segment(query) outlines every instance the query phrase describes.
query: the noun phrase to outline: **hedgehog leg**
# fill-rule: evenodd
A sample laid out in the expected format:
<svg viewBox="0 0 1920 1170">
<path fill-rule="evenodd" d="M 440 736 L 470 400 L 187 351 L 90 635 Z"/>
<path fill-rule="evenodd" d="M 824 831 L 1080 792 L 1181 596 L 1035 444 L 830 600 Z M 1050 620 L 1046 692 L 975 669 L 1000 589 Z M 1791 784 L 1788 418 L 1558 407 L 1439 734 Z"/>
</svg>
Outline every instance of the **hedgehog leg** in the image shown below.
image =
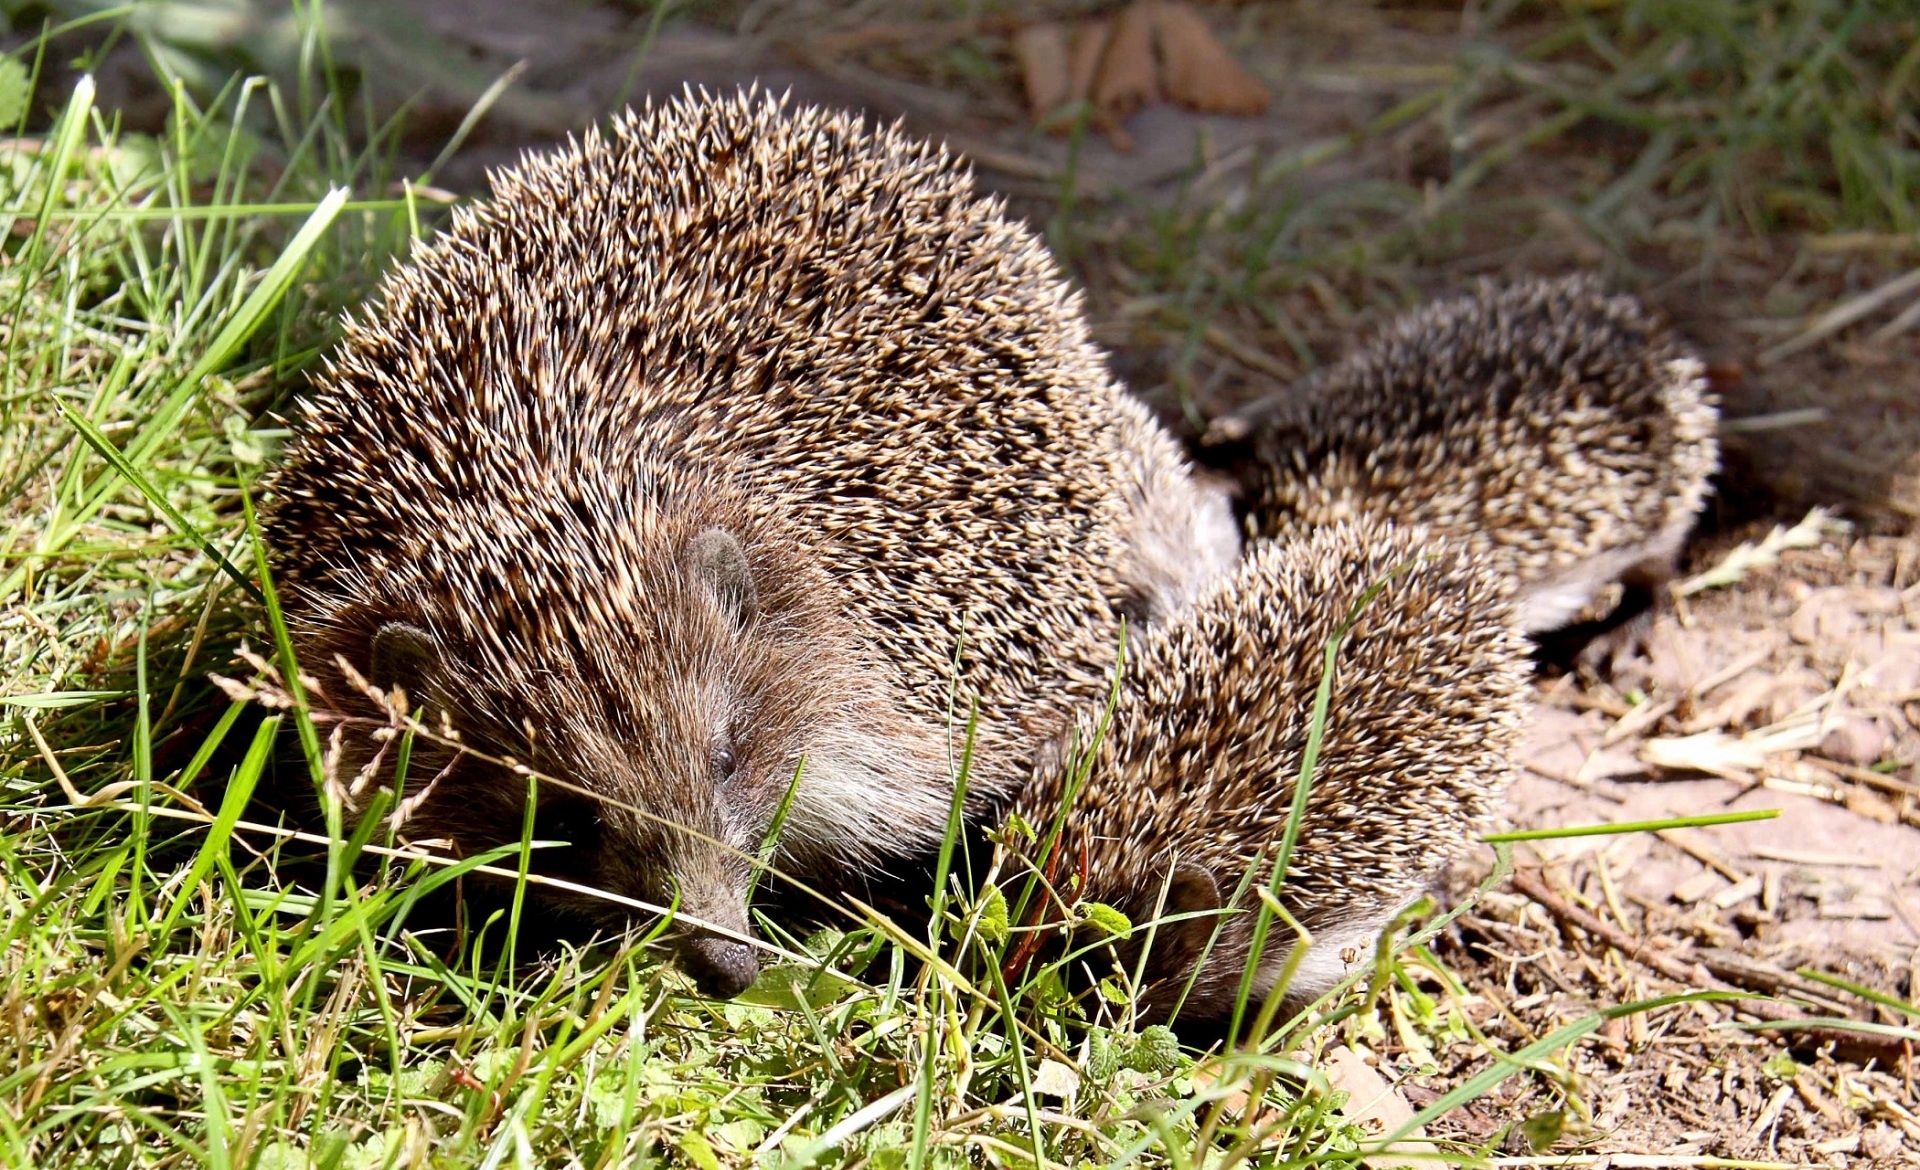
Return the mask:
<svg viewBox="0 0 1920 1170">
<path fill-rule="evenodd" d="M 1525 643 L 1515 627 L 1505 585 L 1456 551 L 1409 530 L 1370 522 L 1333 525 L 1293 544 L 1258 542 L 1237 572 L 1138 641 L 1123 672 L 1117 705 L 1065 824 L 1064 857 L 1085 857 L 1083 898 L 1117 906 L 1140 924 L 1121 949 L 1122 970 L 1144 970 L 1141 1003 L 1147 1018 L 1214 1024 L 1230 1015 L 1250 964 L 1255 997 L 1275 989 L 1297 937 L 1278 919 L 1251 965 L 1256 915 L 1289 819 L 1329 640 L 1354 616 L 1339 645 L 1321 752 L 1279 901 L 1311 937 L 1286 993 L 1291 1001 L 1313 999 L 1339 982 L 1397 910 L 1418 897 L 1498 814 L 1522 718 L 1526 683 Z M 1046 823 L 1058 806 L 1068 765 L 1059 765 L 1024 796 L 1021 811 L 1032 823 Z M 1088 744 L 1098 717 L 1083 714 L 1075 734 Z"/>
<path fill-rule="evenodd" d="M 1620 600 L 1610 612 L 1601 617 L 1580 621 L 1535 635 L 1533 660 L 1553 672 L 1604 678 L 1614 677 L 1625 661 L 1643 652 L 1651 631 L 1658 596 L 1653 588 L 1623 579 Z"/>
<path fill-rule="evenodd" d="M 1581 604 L 1569 613 L 1540 616 L 1538 599 L 1555 591 L 1554 581 L 1521 588 L 1522 625 L 1535 638 L 1534 660 L 1561 672 L 1604 678 L 1615 676 L 1627 661 L 1645 655 L 1655 619 L 1668 585 L 1677 574 L 1680 555 L 1694 523 L 1690 515 L 1670 525 L 1654 539 L 1610 558 L 1613 563 L 1581 576 Z M 1610 581 L 1618 580 L 1622 590 L 1618 603 L 1605 616 L 1579 621 L 1569 620 Z M 1563 581 L 1576 574 L 1562 574 Z"/>
</svg>

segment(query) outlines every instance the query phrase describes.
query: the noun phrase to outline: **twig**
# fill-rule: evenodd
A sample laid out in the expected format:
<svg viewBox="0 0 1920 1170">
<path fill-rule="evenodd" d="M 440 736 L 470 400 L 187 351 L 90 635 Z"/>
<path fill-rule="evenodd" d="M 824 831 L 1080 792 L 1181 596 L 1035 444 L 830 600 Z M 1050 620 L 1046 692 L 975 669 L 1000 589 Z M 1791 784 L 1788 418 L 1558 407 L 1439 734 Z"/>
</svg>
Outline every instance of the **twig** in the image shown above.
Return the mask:
<svg viewBox="0 0 1920 1170">
<path fill-rule="evenodd" d="M 1770 348 L 1759 355 L 1755 364 L 1763 368 L 1793 354 L 1809 348 L 1891 302 L 1920 289 L 1920 270 L 1914 270 L 1891 280 L 1870 291 L 1848 300 L 1822 314 L 1795 336 Z"/>
<path fill-rule="evenodd" d="M 1803 1164 L 1707 1156 L 1617 1154 L 1550 1154 L 1546 1155 L 1495 1158 L 1490 1165 L 1503 1168 L 1540 1167 L 1614 1167 L 1620 1170 L 1802 1170 Z"/>
<path fill-rule="evenodd" d="M 74 807 L 83 809 L 105 807 L 125 793 L 139 789 L 146 782 L 135 780 L 120 781 L 110 784 L 91 794 L 80 793 L 60 764 L 53 750 L 39 728 L 30 710 L 23 713 L 23 720 L 33 741 L 63 792 Z M 151 786 L 181 802 L 196 812 L 210 819 L 213 815 L 202 803 L 171 785 L 156 781 Z"/>
<path fill-rule="evenodd" d="M 1708 991 L 1739 991 L 1743 989 L 1716 978 L 1702 966 L 1657 948 L 1648 940 L 1636 937 L 1552 892 L 1534 871 L 1516 869 L 1511 878 L 1514 888 L 1542 906 L 1565 925 L 1572 926 L 1669 978 Z M 1867 1055 L 1892 1068 L 1907 1056 L 1906 1045 L 1899 1039 L 1831 1027 L 1815 1026 L 1785 1032 L 1790 1044 L 1796 1036 L 1814 1046 L 1827 1043 Z M 1742 1000 L 1735 1008 L 1769 1022 L 1790 1023 L 1807 1019 L 1798 1009 L 1775 1000 Z"/>
<path fill-rule="evenodd" d="M 1684 598 L 1712 588 L 1725 587 L 1741 582 L 1751 571 L 1776 565 L 1783 551 L 1816 547 L 1831 533 L 1844 533 L 1849 525 L 1832 516 L 1827 509 L 1814 506 L 1799 523 L 1790 528 L 1777 525 L 1758 543 L 1744 542 L 1728 553 L 1720 563 L 1699 575 L 1671 586 L 1674 596 Z"/>
<path fill-rule="evenodd" d="M 1722 435 L 1732 434 L 1755 433 L 1815 425 L 1826 421 L 1830 413 L 1826 408 L 1813 407 L 1720 419 L 1718 429 Z"/>
<path fill-rule="evenodd" d="M 1735 950 L 1723 948 L 1707 948 L 1697 953 L 1698 962 L 1712 975 L 1743 988 L 1775 995 L 1791 995 L 1807 1001 L 1824 1012 L 1842 1015 L 1848 1012 L 1848 1005 L 1831 997 L 1833 989 Z"/>
<path fill-rule="evenodd" d="M 1897 795 L 1920 798 L 1920 786 L 1891 775 L 1820 756 L 1811 756 L 1804 759 L 1816 767 L 1843 778 Z"/>
</svg>

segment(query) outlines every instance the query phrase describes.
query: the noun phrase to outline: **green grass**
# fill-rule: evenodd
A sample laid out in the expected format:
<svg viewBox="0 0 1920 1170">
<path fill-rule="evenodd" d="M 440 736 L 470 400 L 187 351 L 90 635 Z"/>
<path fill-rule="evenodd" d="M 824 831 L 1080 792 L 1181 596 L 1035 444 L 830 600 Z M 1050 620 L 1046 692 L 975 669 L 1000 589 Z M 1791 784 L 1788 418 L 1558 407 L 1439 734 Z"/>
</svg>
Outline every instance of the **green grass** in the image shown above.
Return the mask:
<svg viewBox="0 0 1920 1170">
<path fill-rule="evenodd" d="M 1588 203 L 1603 216 L 1623 207 L 1636 194 L 1667 200 L 1709 226 L 1720 223 L 1751 231 L 1911 231 L 1920 226 L 1920 124 L 1913 113 L 1920 98 L 1920 14 L 1897 0 L 1692 0 L 1633 0 L 1580 13 L 1518 54 L 1551 63 L 1544 76 L 1502 62 L 1513 83 L 1608 127 L 1625 130 L 1635 152 L 1619 176 Z"/>
<path fill-rule="evenodd" d="M 287 91 L 258 80 L 176 91 L 168 130 L 152 137 L 123 133 L 83 88 L 43 126 L 25 122 L 0 157 L 0 887 L 0 1165 L 291 1167 L 725 1165 L 1200 1165 L 1350 1163 L 1370 1139 L 1338 1112 L 1341 1097 L 1314 1067 L 1320 1045 L 1412 1026 L 1430 1034 L 1471 1034 L 1424 942 L 1442 923 L 1383 953 L 1373 983 L 1330 1009 L 1333 1029 L 1297 1029 L 1203 1066 L 1109 1001 L 1093 1020 L 1067 1000 L 1055 964 L 1002 976 L 1036 881 L 1007 855 L 991 888 L 969 879 L 988 859 L 945 857 L 933 941 L 857 914 L 808 938 L 771 936 L 789 955 L 741 1002 L 700 1001 L 641 939 L 515 951 L 522 903 L 454 929 L 428 901 L 478 863 L 522 874 L 526 841 L 453 870 L 391 848 L 374 817 L 315 836 L 270 821 L 257 794 L 306 788 L 323 743 L 294 696 L 270 710 L 226 696 L 206 675 L 251 673 L 234 655 L 243 639 L 272 656 L 283 646 L 252 520 L 253 486 L 281 439 L 280 418 L 346 307 L 434 216 L 409 196 L 391 197 L 390 128 L 329 99 L 325 45 L 305 8 L 290 18 L 313 74 Z M 1122 210 L 1094 243 L 1115 250 L 1186 344 L 1214 345 L 1213 323 L 1237 313 L 1312 350 L 1285 313 L 1300 291 L 1364 285 L 1398 295 L 1393 263 L 1424 207 L 1389 185 L 1333 195 Z M 1778 213 L 1751 165 L 1728 161 L 1740 122 L 1729 113 L 1665 147 L 1659 191 L 1731 220 Z M 1786 204 L 1837 224 L 1897 228 L 1910 175 L 1898 170 Z M 1611 1017 L 1599 1014 L 1507 1056 L 1421 1113 L 1423 1122 L 1545 1062 Z M 1673 60 L 1660 34 L 1570 17 L 1560 52 Z M 1712 91 L 1735 114 L 1757 80 Z M 1623 85 L 1620 103 L 1654 104 L 1660 95 Z M 1265 172 L 1275 192 L 1286 187 L 1293 162 Z"/>
</svg>

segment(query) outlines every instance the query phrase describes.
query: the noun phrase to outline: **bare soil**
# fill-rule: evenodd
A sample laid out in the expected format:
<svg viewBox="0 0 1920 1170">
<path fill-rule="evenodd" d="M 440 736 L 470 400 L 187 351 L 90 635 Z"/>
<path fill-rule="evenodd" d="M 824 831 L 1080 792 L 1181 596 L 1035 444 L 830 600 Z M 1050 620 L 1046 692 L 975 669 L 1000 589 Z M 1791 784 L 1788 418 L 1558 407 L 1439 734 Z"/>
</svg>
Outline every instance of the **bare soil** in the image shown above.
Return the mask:
<svg viewBox="0 0 1920 1170">
<path fill-rule="evenodd" d="M 1515 1048 L 1597 1009 L 1686 991 L 1723 990 L 1780 997 L 1757 1015 L 1755 1000 L 1693 1005 L 1613 1021 L 1568 1053 L 1557 1093 L 1538 1079 L 1473 1104 L 1446 1123 L 1457 1136 L 1479 1138 L 1531 1111 L 1572 1109 L 1571 1134 L 1590 1150 L 1890 1166 L 1916 1164 L 1920 1126 L 1908 1046 L 1833 1029 L 1752 1033 L 1738 1027 L 1798 1016 L 1911 1026 L 1912 1021 L 1812 979 L 1809 970 L 1908 998 L 1920 945 L 1920 793 L 1910 763 L 1915 757 L 1920 693 L 1920 595 L 1913 538 L 1860 536 L 1785 554 L 1780 564 L 1658 620 L 1638 678 L 1583 686 L 1567 678 L 1544 684 L 1509 815 L 1524 827 L 1606 824 L 1748 809 L 1779 809 L 1777 819 L 1649 834 L 1559 839 L 1518 848 L 1516 885 L 1491 892 L 1448 938 L 1440 954 L 1469 983 L 1463 1010 Z M 1462 1044 L 1459 1065 L 1402 1087 L 1416 1105 L 1485 1061 Z M 1730 542 L 1723 537 L 1695 551 L 1705 563 Z M 1616 687 L 1642 691 L 1631 707 Z"/>
</svg>

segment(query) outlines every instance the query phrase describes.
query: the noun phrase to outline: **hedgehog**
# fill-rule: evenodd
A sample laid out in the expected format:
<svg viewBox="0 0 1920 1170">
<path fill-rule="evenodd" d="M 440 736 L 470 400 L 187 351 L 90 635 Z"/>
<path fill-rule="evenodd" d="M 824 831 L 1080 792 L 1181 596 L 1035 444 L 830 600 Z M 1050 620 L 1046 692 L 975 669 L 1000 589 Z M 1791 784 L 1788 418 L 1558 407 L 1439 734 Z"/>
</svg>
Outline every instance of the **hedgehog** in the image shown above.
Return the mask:
<svg viewBox="0 0 1920 1170">
<path fill-rule="evenodd" d="M 1320 756 L 1279 900 L 1312 938 L 1284 994 L 1296 1006 L 1320 997 L 1340 982 L 1397 913 L 1418 897 L 1498 819 L 1526 709 L 1529 672 L 1508 582 L 1457 542 L 1363 516 L 1327 525 L 1292 541 L 1257 541 L 1235 574 L 1202 590 L 1189 608 L 1130 642 L 1110 716 L 1104 702 L 1087 703 L 1013 808 L 1032 826 L 1052 826 L 1078 768 L 1086 775 L 1061 823 L 1055 885 L 1077 879 L 1077 897 L 1117 907 L 1139 925 L 1121 946 L 1120 967 L 1131 975 L 1145 947 L 1145 976 L 1134 1001 L 1143 1020 L 1199 1027 L 1221 1024 L 1233 1008 L 1253 943 L 1255 912 L 1288 823 L 1330 637 L 1373 587 L 1340 649 Z M 1251 988 L 1255 1003 L 1272 991 L 1293 949 L 1291 930 L 1275 919 Z M 1071 747 L 1094 744 L 1088 761 Z"/>
<path fill-rule="evenodd" d="M 1130 456 L 1116 465 L 1129 516 L 1128 541 L 1120 570 L 1130 592 L 1120 613 L 1137 628 L 1163 623 L 1189 606 L 1203 590 L 1235 572 L 1243 549 L 1228 486 L 1217 477 L 1200 475 L 1187 463 L 1175 439 L 1141 401 L 1124 393 L 1113 405 L 1119 429 L 1121 449 Z"/>
<path fill-rule="evenodd" d="M 548 872 L 678 915 L 680 963 L 705 991 L 731 995 L 756 977 L 746 899 L 754 855 L 779 825 L 775 866 L 803 877 L 856 873 L 936 843 L 947 822 L 966 722 L 977 715 L 968 812 L 992 811 L 1025 781 L 1032 752 L 1062 721 L 1048 693 L 1105 676 L 1123 619 L 1162 620 L 1238 561 L 1238 539 L 1224 498 L 1191 481 L 1179 448 L 1130 402 L 1088 336 L 1077 299 L 1040 242 L 943 150 L 892 129 L 749 90 L 727 98 L 689 91 L 492 177 L 492 201 L 454 213 L 450 228 L 383 279 L 374 306 L 351 318 L 303 407 L 273 482 L 267 532 L 298 657 L 311 669 L 342 664 L 426 707 L 475 752 L 414 751 L 410 834 L 466 854 L 519 837 L 533 770 L 535 827 Z M 629 909 L 586 895 L 561 905 L 618 928 Z M 342 748 L 348 766 L 383 763 L 370 742 Z M 1084 656 L 1057 653 L 1092 631 Z"/>
<path fill-rule="evenodd" d="M 1628 590 L 1614 623 L 1641 612 L 1675 571 L 1679 554 L 1717 469 L 1716 409 L 1699 357 L 1631 297 L 1609 294 L 1590 276 L 1483 283 L 1471 293 L 1435 302 L 1399 318 L 1374 339 L 1292 389 L 1214 421 L 1202 440 L 1206 462 L 1233 466 L 1239 482 L 1246 531 L 1250 536 L 1287 539 L 1340 519 L 1373 514 L 1428 528 L 1463 542 L 1468 551 L 1515 582 L 1520 624 L 1533 635 L 1566 628 L 1616 580 Z"/>
</svg>

